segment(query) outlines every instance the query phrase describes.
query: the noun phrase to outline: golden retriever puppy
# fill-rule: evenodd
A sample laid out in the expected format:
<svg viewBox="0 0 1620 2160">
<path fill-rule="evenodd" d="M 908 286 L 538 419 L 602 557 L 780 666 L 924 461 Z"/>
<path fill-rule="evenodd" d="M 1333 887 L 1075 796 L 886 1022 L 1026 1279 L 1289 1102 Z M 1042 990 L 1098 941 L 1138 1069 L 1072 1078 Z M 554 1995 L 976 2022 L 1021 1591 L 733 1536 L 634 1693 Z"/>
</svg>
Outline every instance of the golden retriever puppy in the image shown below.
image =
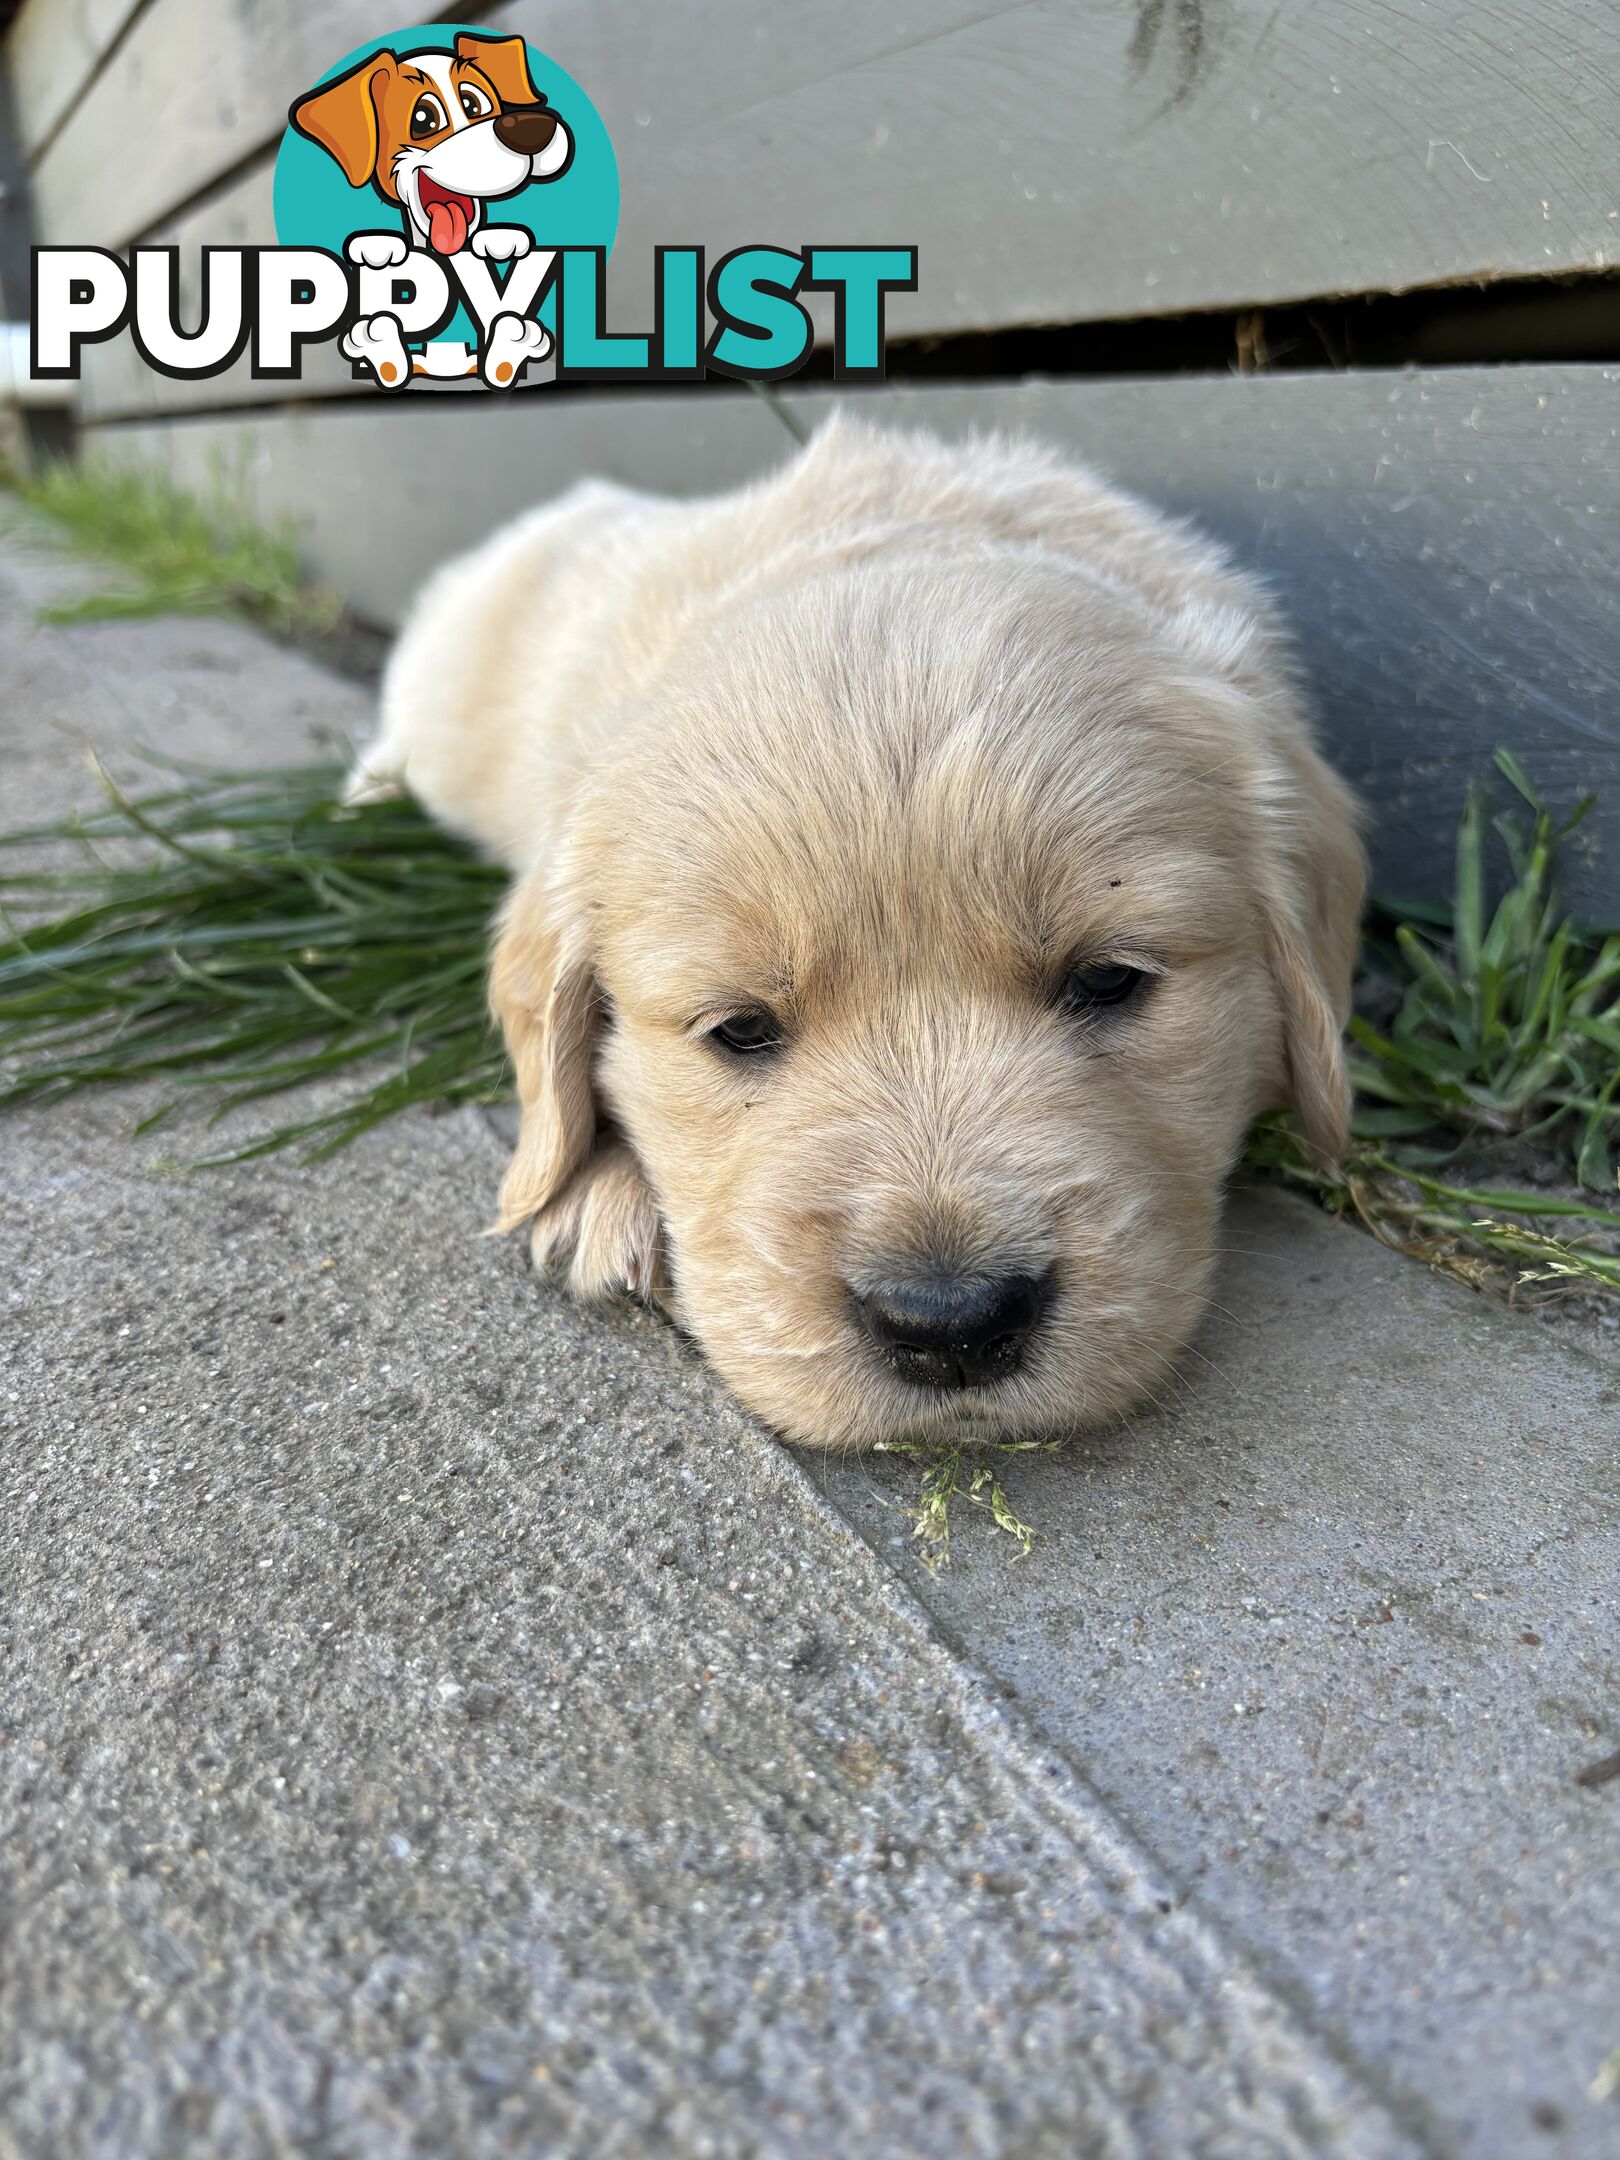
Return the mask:
<svg viewBox="0 0 1620 2160">
<path fill-rule="evenodd" d="M 1257 1112 L 1288 1103 L 1321 1158 L 1341 1148 L 1348 1100 L 1340 1047 L 1364 877 L 1351 799 L 1313 749 L 1273 607 L 1210 543 L 1047 452 L 990 440 L 963 447 L 838 420 L 778 474 L 729 496 L 680 504 L 590 484 L 513 525 L 429 584 L 387 670 L 381 733 L 356 785 L 404 781 L 430 811 L 510 865 L 515 881 L 495 940 L 490 991 L 516 1070 L 522 1129 L 500 1198 L 502 1226 L 531 1225 L 535 1261 L 585 1299 L 629 1291 L 666 1305 L 748 1405 L 792 1440 L 831 1448 L 968 1431 L 1050 1435 L 1120 1414 L 1153 1389 L 1199 1320 L 1225 1181 Z"/>
</svg>

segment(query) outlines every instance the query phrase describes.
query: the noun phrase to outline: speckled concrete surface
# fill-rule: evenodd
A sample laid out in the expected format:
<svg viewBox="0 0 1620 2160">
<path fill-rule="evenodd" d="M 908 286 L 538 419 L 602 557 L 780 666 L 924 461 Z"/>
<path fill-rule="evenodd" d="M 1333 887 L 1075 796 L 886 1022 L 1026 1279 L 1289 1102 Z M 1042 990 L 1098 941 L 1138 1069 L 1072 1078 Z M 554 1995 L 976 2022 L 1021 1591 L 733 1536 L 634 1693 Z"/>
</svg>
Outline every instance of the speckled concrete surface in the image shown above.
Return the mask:
<svg viewBox="0 0 1620 2160">
<path fill-rule="evenodd" d="M 733 1407 L 687 1345 L 647 1318 L 575 1314 L 528 1280 L 516 1248 L 479 1239 L 503 1144 L 476 1113 L 406 1120 L 313 1170 L 280 1159 L 185 1180 L 157 1176 L 112 1097 L 4 1117 L 0 1532 L 0 2153 L 17 2156 L 535 2154 L 1598 2154 L 1620 2119 L 1587 2093 L 1619 2031 L 1612 1788 L 1571 1792 L 1570 1773 L 1614 1743 L 1613 1450 L 1613 1378 L 1280 1201 L 1244 1204 L 1225 1292 L 1244 1327 L 1206 1337 L 1175 1411 L 1018 1478 L 1044 1539 L 1025 1566 L 968 1529 L 949 1574 L 931 1582 L 906 1550 L 890 1465 L 849 1469 L 790 1456 Z M 83 797 L 60 731 L 273 757 L 309 727 L 363 727 L 363 695 L 223 624 L 31 628 L 25 606 L 56 574 L 12 547 L 0 565 L 0 736 L 7 821 Z"/>
<path fill-rule="evenodd" d="M 500 1148 L 473 1113 L 403 1125 L 319 1173 L 274 1164 L 175 1183 L 144 1177 L 111 1102 L 9 1120 L 8 1344 L 0 1541 L 6 1623 L 0 1780 L 8 1944 L 0 1982 L 4 2115 L 28 2155 L 316 2152 L 1401 2152 L 1402 2135 L 1197 1917 L 1059 1757 L 1041 1750 L 820 1498 L 816 1481 L 734 1409 L 691 1351 L 650 1319 L 589 1319 L 537 1294 L 513 1251 L 477 1239 Z"/>
<path fill-rule="evenodd" d="M 950 1570 L 909 1577 L 931 1608 L 1164 1859 L 1198 1904 L 1430 2119 L 1441 2149 L 1483 2156 L 1620 2150 L 1620 2104 L 1591 2095 L 1620 2032 L 1620 1782 L 1588 1789 L 1576 1775 L 1620 1746 L 1620 1374 L 1283 1194 L 1253 1193 L 1232 1208 L 1219 1301 L 1166 1411 L 1057 1459 L 1014 1464 L 1006 1482 L 1015 1507 L 1044 1532 L 1028 1562 L 1008 1568 L 990 1540 L 960 1541 Z M 881 1463 L 834 1471 L 828 1495 L 877 1542 L 891 1535 L 895 1471 Z"/>
</svg>

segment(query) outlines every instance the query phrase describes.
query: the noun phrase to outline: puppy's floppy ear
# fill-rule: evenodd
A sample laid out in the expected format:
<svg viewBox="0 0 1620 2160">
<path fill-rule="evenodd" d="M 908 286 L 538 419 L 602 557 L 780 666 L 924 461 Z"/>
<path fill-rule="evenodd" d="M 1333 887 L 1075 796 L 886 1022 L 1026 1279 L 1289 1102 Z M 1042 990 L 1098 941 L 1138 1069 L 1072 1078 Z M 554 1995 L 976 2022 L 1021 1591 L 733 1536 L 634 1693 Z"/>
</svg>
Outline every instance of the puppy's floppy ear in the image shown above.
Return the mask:
<svg viewBox="0 0 1620 2160">
<path fill-rule="evenodd" d="M 329 153 L 341 167 L 351 187 L 367 186 L 377 172 L 380 138 L 377 104 L 398 70 L 395 53 L 382 48 L 349 72 L 294 103 L 288 115 L 292 126 Z"/>
<path fill-rule="evenodd" d="M 1350 1010 L 1351 987 L 1365 886 L 1365 866 L 1353 797 L 1304 739 L 1297 739 L 1282 757 L 1280 783 L 1268 786 L 1262 808 L 1269 844 L 1261 892 L 1268 957 L 1282 1012 L 1289 1104 L 1295 1111 L 1308 1147 L 1324 1167 L 1337 1162 L 1349 1138 L 1350 1100 L 1341 1032 Z"/>
<path fill-rule="evenodd" d="M 578 926 L 559 922 L 543 872 L 533 870 L 517 883 L 502 915 L 492 954 L 489 997 L 514 1065 L 521 1113 L 518 1143 L 501 1190 L 498 1228 L 506 1231 L 526 1221 L 557 1196 L 590 1155 L 597 1123 L 591 1071 L 600 997 Z"/>
<path fill-rule="evenodd" d="M 494 37 L 478 33 L 462 33 L 454 40 L 457 57 L 475 63 L 488 78 L 496 90 L 503 107 L 533 105 L 544 102 L 529 73 L 526 42 L 521 36 Z"/>
<path fill-rule="evenodd" d="M 1198 692 L 1215 703 L 1252 753 L 1247 785 L 1259 817 L 1257 880 L 1268 963 L 1281 1007 L 1286 1080 L 1281 1106 L 1294 1109 L 1309 1149 L 1325 1167 L 1337 1161 L 1348 1140 L 1350 1097 L 1341 1035 L 1349 1010 L 1366 876 L 1355 798 L 1315 751 L 1299 713 L 1291 660 L 1262 589 L 1244 584 L 1245 605 L 1204 600 L 1181 607 L 1169 625 L 1177 646 L 1205 672 Z"/>
</svg>

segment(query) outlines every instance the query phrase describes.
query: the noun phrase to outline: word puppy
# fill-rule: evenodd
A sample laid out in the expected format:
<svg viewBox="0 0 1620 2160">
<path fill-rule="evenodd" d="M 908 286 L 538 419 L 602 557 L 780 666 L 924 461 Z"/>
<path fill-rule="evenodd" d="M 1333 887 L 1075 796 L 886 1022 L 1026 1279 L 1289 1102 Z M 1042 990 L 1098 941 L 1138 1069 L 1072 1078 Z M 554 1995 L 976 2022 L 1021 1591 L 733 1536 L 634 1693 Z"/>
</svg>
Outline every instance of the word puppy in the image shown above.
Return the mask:
<svg viewBox="0 0 1620 2160">
<path fill-rule="evenodd" d="M 794 1441 L 835 1448 L 967 1433 L 1044 1437 L 1117 1416 L 1154 1390 L 1196 1325 L 1207 1294 L 1224 1183 L 1257 1113 L 1287 1104 L 1324 1161 L 1344 1144 L 1348 1100 L 1341 1046 L 1364 873 L 1351 799 L 1312 747 L 1280 627 L 1266 596 L 1206 541 L 1050 453 L 989 442 L 964 449 L 840 421 L 772 479 L 712 501 L 673 503 L 593 483 L 531 514 L 438 575 L 423 594 L 386 675 L 380 738 L 355 779 L 356 794 L 399 782 L 513 871 L 490 977 L 521 1095 L 521 1131 L 500 1199 L 503 1225 L 529 1227 L 535 1260 L 585 1299 L 629 1291 L 661 1304 L 691 1332 L 743 1401 Z"/>
</svg>

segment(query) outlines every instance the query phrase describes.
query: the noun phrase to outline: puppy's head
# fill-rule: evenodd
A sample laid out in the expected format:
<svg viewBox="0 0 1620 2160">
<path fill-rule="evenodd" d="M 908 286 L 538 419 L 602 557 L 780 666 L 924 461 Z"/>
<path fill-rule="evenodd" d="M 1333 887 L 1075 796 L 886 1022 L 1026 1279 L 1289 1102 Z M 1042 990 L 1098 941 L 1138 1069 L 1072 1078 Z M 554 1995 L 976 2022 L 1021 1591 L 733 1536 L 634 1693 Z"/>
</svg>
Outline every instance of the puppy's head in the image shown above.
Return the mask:
<svg viewBox="0 0 1620 2160">
<path fill-rule="evenodd" d="M 405 210 L 416 233 L 438 253 L 457 254 L 479 219 L 481 201 L 513 194 L 534 180 L 558 178 L 571 156 L 571 138 L 531 80 L 523 38 L 459 34 L 452 52 L 425 51 L 402 57 L 385 48 L 292 106 L 291 125 L 334 157 L 352 187 L 370 186 Z"/>
<path fill-rule="evenodd" d="M 987 543 L 975 561 L 930 557 L 833 567 L 735 603 L 686 646 L 575 812 L 563 859 L 518 887 L 495 958 L 495 1000 L 514 1050 L 525 1121 L 503 1202 L 514 1223 L 557 1199 L 611 1133 L 639 1156 L 663 1215 L 673 1307 L 744 1401 L 793 1439 L 835 1447 L 978 1429 L 1052 1434 L 1117 1414 L 1154 1389 L 1202 1309 L 1221 1187 L 1256 1113 L 1288 1101 L 1323 1157 L 1342 1144 L 1346 1096 L 1339 1041 L 1362 886 L 1348 797 L 1306 744 L 1259 615 L 1210 606 L 1168 615 L 1030 549 Z"/>
</svg>

